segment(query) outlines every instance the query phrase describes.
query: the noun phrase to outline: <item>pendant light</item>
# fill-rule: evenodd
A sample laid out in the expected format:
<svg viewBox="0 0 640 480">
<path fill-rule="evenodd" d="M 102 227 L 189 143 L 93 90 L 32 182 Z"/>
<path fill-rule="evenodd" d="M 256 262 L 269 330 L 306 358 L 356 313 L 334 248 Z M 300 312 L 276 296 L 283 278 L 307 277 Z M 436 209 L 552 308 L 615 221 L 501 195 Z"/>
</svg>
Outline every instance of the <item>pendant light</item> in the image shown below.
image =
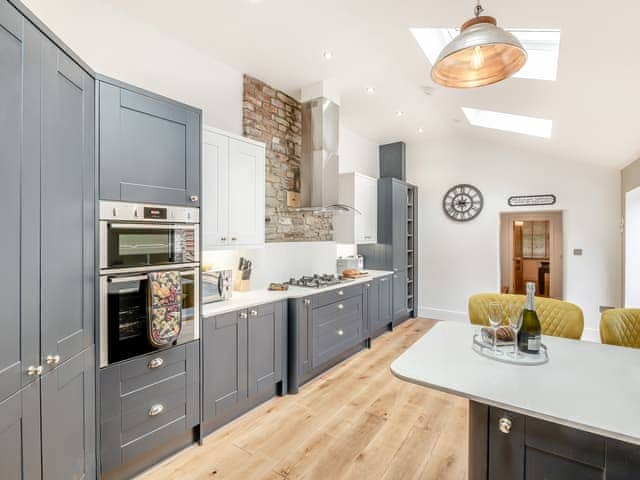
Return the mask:
<svg viewBox="0 0 640 480">
<path fill-rule="evenodd" d="M 431 71 L 432 79 L 437 83 L 446 87 L 463 88 L 469 88 L 489 85 L 504 80 L 519 71 L 527 61 L 527 53 L 517 38 L 512 34 L 498 27 L 495 17 L 480 15 L 484 10 L 478 0 L 475 9 L 475 17 L 461 25 L 460 34 L 444 47 Z"/>
</svg>

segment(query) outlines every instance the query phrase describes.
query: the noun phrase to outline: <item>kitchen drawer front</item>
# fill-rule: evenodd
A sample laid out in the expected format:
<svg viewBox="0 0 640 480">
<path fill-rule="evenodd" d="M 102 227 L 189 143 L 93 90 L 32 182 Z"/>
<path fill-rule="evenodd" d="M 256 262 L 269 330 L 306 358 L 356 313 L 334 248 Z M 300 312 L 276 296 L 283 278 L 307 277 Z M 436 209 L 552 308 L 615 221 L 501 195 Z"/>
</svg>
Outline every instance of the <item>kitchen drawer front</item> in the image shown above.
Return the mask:
<svg viewBox="0 0 640 480">
<path fill-rule="evenodd" d="M 361 296 L 363 292 L 363 284 L 358 284 L 343 287 L 323 293 L 313 295 L 312 300 L 312 304 L 313 308 L 321 307 L 356 296 Z"/>
<path fill-rule="evenodd" d="M 315 368 L 330 360 L 361 341 L 363 337 L 362 325 L 363 321 L 363 311 L 362 296 L 357 296 L 313 310 L 313 320 L 312 367 Z"/>
<path fill-rule="evenodd" d="M 122 397 L 122 404 L 121 443 L 125 445 L 175 421 L 181 418 L 185 418 L 187 413 L 187 397 L 186 372 Z"/>
<path fill-rule="evenodd" d="M 126 362 L 114 364 L 100 370 L 100 444 L 101 470 L 103 474 L 132 461 L 141 461 L 136 457 L 172 441 L 198 424 L 200 417 L 200 381 L 199 340 Z M 163 364 L 155 369 L 148 369 L 148 361 L 161 357 Z M 175 374 L 171 374 L 174 368 L 179 371 Z M 173 367 L 182 364 L 181 368 Z"/>
<path fill-rule="evenodd" d="M 151 354 L 120 364 L 121 388 L 120 395 L 126 395 L 133 391 L 137 390 L 179 374 L 186 372 L 186 345 L 182 345 L 164 350 L 159 350 Z"/>
</svg>

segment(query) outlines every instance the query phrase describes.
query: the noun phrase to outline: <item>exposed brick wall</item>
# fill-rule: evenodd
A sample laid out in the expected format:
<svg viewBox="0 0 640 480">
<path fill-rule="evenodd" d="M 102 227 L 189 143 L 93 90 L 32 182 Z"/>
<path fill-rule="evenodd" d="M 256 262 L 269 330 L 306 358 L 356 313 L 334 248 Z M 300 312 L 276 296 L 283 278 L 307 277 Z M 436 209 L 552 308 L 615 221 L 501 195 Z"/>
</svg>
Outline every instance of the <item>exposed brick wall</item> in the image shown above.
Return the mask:
<svg viewBox="0 0 640 480">
<path fill-rule="evenodd" d="M 264 142 L 266 146 L 266 185 L 265 238 L 267 242 L 298 241 L 320 241 L 333 239 L 332 215 L 328 213 L 318 214 L 310 213 L 288 212 L 286 202 L 286 190 L 293 190 L 294 171 L 300 167 L 302 147 L 301 143 L 301 103 L 282 92 L 276 90 L 259 80 L 245 75 L 243 83 L 243 124 L 244 136 Z"/>
</svg>

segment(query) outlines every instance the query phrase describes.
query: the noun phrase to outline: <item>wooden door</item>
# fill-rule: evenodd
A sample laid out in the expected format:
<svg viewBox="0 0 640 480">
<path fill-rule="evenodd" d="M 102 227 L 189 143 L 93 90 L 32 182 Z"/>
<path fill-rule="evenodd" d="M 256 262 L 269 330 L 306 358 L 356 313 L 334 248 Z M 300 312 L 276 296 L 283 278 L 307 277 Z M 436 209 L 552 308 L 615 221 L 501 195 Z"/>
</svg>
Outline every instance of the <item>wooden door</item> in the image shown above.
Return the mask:
<svg viewBox="0 0 640 480">
<path fill-rule="evenodd" d="M 230 241 L 232 245 L 254 245 L 263 243 L 265 222 L 264 218 L 265 200 L 265 151 L 263 147 L 231 137 L 229 141 L 229 229 Z"/>
<path fill-rule="evenodd" d="M 35 382 L 0 402 L 0 461 L 1 475 L 2 479 L 21 480 L 39 480 L 41 476 L 40 400 L 40 382 Z"/>
<path fill-rule="evenodd" d="M 92 480 L 96 478 L 95 455 L 95 368 L 93 346 L 72 358 L 42 378 L 41 383 L 42 466 L 43 480 L 73 479 L 78 480 Z"/>
<path fill-rule="evenodd" d="M 280 302 L 259 306 L 249 309 L 248 330 L 248 397 L 254 396 L 266 391 L 273 390 L 273 386 L 282 379 L 282 368 L 283 306 Z"/>
<path fill-rule="evenodd" d="M 57 358 L 50 366 L 61 363 L 93 344 L 94 318 L 94 250 L 95 246 L 94 181 L 94 80 L 50 41 L 45 39 L 43 44 L 42 121 L 41 218 L 41 355 L 44 362 L 49 356 Z"/>
<path fill-rule="evenodd" d="M 200 162 L 201 114 L 199 110 L 112 80 L 103 79 L 99 82 L 100 180 L 100 199 L 178 205 L 199 206 L 200 184 Z"/>
<path fill-rule="evenodd" d="M 2 334 L 0 338 L 0 402 L 36 378 L 25 375 L 29 365 L 39 366 L 39 284 L 40 232 L 40 61 L 42 36 L 14 7 L 4 0 L 0 0 L 0 110 L 0 142 L 2 150 L 0 166 L 0 223 L 2 230 L 0 237 L 0 249 L 3 253 L 2 276 L 0 282 L 0 304 L 2 308 Z"/>
<path fill-rule="evenodd" d="M 203 161 L 202 172 L 203 178 L 202 205 L 201 209 L 203 249 L 212 248 L 228 244 L 230 240 L 228 232 L 229 228 L 229 137 L 211 131 L 205 130 L 203 142 Z"/>
<path fill-rule="evenodd" d="M 202 381 L 204 385 L 204 421 L 209 420 L 228 411 L 246 399 L 248 395 L 247 360 L 247 320 L 248 314 L 247 310 L 236 311 L 203 320 L 202 330 L 203 354 L 203 362 Z"/>
</svg>

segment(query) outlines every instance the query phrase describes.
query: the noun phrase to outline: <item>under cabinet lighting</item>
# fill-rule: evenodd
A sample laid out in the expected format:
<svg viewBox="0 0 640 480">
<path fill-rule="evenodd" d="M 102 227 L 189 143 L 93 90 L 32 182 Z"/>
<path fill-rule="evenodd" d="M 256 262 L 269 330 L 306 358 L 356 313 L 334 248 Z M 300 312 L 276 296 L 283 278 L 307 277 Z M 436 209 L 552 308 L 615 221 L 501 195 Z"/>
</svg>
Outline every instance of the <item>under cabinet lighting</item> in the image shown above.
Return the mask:
<svg viewBox="0 0 640 480">
<path fill-rule="evenodd" d="M 552 120 L 541 118 L 478 109 L 472 108 L 462 107 L 463 112 L 471 125 L 498 130 L 523 134 L 545 138 L 550 138 L 552 130 Z"/>
<path fill-rule="evenodd" d="M 521 78 L 556 81 L 559 56 L 560 30 L 550 29 L 511 29 L 504 29 L 516 36 L 529 55 L 527 61 L 520 71 L 513 75 L 514 78 Z M 431 64 L 434 65 L 442 49 L 460 33 L 458 28 L 414 28 L 409 29 Z"/>
</svg>

